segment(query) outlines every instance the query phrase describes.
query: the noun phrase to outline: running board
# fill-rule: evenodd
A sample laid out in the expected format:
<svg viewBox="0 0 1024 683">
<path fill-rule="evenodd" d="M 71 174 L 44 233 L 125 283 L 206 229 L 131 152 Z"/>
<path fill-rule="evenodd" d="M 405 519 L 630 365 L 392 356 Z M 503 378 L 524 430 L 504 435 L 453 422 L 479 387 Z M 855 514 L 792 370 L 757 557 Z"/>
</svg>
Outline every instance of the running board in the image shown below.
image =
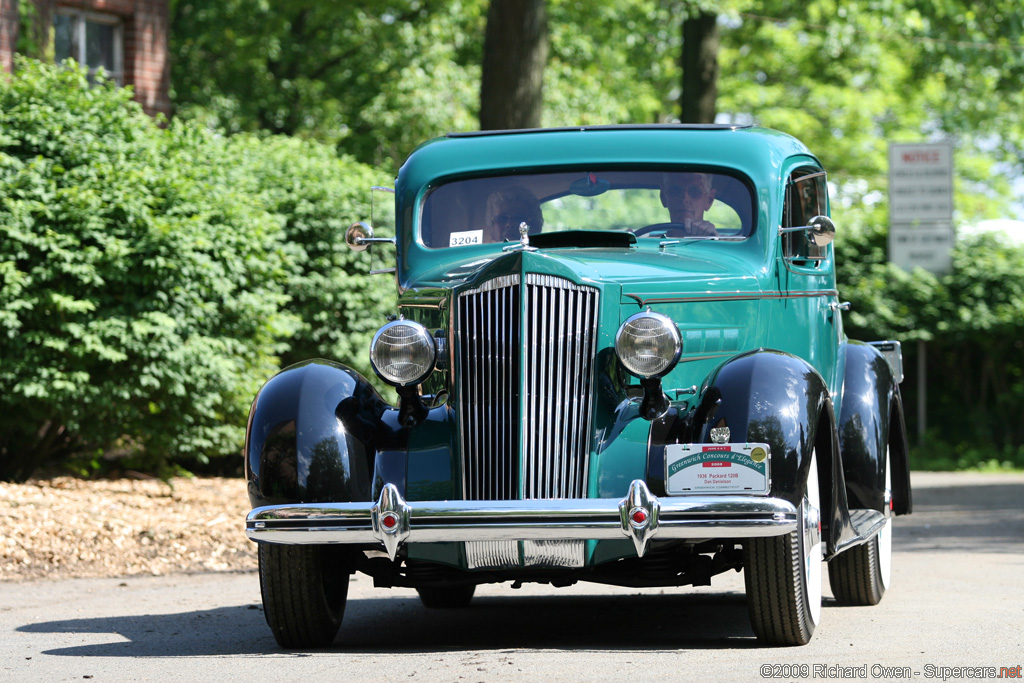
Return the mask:
<svg viewBox="0 0 1024 683">
<path fill-rule="evenodd" d="M 880 511 L 869 509 L 850 509 L 850 516 L 851 525 L 855 535 L 837 547 L 836 553 L 840 552 L 854 546 L 862 544 L 870 540 L 882 530 L 888 520 Z"/>
</svg>

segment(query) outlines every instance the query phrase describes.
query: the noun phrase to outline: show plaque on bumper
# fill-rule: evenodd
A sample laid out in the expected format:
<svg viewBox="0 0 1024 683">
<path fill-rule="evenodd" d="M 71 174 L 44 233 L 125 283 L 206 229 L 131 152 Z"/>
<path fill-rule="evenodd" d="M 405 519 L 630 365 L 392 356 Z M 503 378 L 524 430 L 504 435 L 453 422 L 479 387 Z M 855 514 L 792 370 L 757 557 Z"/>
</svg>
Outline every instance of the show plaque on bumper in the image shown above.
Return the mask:
<svg viewBox="0 0 1024 683">
<path fill-rule="evenodd" d="M 252 541 L 285 544 L 382 543 L 393 560 L 404 543 L 423 542 L 561 540 L 583 540 L 632 539 L 638 555 L 643 557 L 651 538 L 677 539 L 740 538 L 784 535 L 797 527 L 797 508 L 783 499 L 745 495 L 694 495 L 656 498 L 642 480 L 634 480 L 624 499 L 541 499 L 501 501 L 404 501 L 395 485 L 385 485 L 377 502 L 285 504 L 256 508 L 247 516 L 246 533 Z"/>
<path fill-rule="evenodd" d="M 666 492 L 670 495 L 710 494 L 714 495 L 729 494 L 767 495 L 770 489 L 770 446 L 764 443 L 729 443 L 725 444 L 671 444 L 666 447 L 665 455 L 666 471 Z"/>
</svg>

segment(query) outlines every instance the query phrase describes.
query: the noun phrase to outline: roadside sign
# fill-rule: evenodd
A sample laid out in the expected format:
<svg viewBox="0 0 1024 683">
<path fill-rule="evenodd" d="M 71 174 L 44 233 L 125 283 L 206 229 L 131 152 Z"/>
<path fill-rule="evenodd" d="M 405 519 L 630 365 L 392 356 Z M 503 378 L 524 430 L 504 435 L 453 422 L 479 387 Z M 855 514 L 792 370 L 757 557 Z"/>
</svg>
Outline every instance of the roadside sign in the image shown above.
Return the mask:
<svg viewBox="0 0 1024 683">
<path fill-rule="evenodd" d="M 947 272 L 951 266 L 951 251 L 954 240 L 952 221 L 953 203 L 953 168 L 951 143 L 903 144 L 892 143 L 889 147 L 889 201 L 890 209 L 889 260 L 905 270 L 921 267 L 935 273 Z"/>
<path fill-rule="evenodd" d="M 918 266 L 935 274 L 947 273 L 952 268 L 951 252 L 955 237 L 951 223 L 944 224 L 891 224 L 889 235 L 889 260 L 902 269 L 909 271 Z"/>
</svg>

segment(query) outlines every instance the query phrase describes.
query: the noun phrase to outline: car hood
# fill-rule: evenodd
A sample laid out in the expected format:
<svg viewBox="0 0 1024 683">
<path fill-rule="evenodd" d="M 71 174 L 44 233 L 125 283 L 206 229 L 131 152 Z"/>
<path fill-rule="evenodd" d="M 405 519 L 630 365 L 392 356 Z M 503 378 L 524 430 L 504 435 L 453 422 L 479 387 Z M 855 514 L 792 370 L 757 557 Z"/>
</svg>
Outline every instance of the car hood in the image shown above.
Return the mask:
<svg viewBox="0 0 1024 683">
<path fill-rule="evenodd" d="M 662 251 L 642 249 L 567 248 L 532 251 L 512 251 L 499 255 L 477 256 L 448 262 L 420 274 L 410 282 L 410 289 L 428 289 L 470 286 L 502 274 L 517 272 L 529 272 L 556 275 L 582 283 L 620 286 L 624 297 L 639 299 L 669 295 L 735 292 L 757 292 L 762 290 L 758 270 L 743 254 L 729 252 L 736 245 L 694 243 L 674 246 Z"/>
</svg>

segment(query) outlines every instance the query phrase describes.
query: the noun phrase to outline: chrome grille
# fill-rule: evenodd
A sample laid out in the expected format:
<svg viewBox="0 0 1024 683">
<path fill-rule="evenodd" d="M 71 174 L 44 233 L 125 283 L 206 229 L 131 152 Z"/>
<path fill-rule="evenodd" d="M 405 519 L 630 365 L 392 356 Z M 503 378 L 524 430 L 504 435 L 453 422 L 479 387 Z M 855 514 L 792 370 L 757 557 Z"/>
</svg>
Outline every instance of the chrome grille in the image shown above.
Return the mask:
<svg viewBox="0 0 1024 683">
<path fill-rule="evenodd" d="M 520 279 L 517 274 L 493 279 L 476 289 L 463 293 L 459 298 L 457 318 L 460 362 L 459 403 L 465 499 L 474 500 L 510 500 L 518 497 L 518 470 L 516 459 L 518 437 L 520 306 Z"/>
<path fill-rule="evenodd" d="M 596 343 L 598 298 L 597 290 L 551 276 L 527 274 L 523 288 L 517 275 L 499 277 L 459 296 L 456 320 L 460 374 L 459 383 L 459 408 L 465 495 L 467 499 L 532 499 L 586 497 L 591 395 Z"/>
<path fill-rule="evenodd" d="M 527 274 L 523 324 L 526 352 L 524 362 L 525 398 L 523 405 L 524 441 L 523 445 L 524 499 L 581 498 L 586 496 L 587 470 L 589 447 L 591 382 L 595 352 L 598 292 L 593 288 L 579 286 L 560 278 Z"/>
</svg>

